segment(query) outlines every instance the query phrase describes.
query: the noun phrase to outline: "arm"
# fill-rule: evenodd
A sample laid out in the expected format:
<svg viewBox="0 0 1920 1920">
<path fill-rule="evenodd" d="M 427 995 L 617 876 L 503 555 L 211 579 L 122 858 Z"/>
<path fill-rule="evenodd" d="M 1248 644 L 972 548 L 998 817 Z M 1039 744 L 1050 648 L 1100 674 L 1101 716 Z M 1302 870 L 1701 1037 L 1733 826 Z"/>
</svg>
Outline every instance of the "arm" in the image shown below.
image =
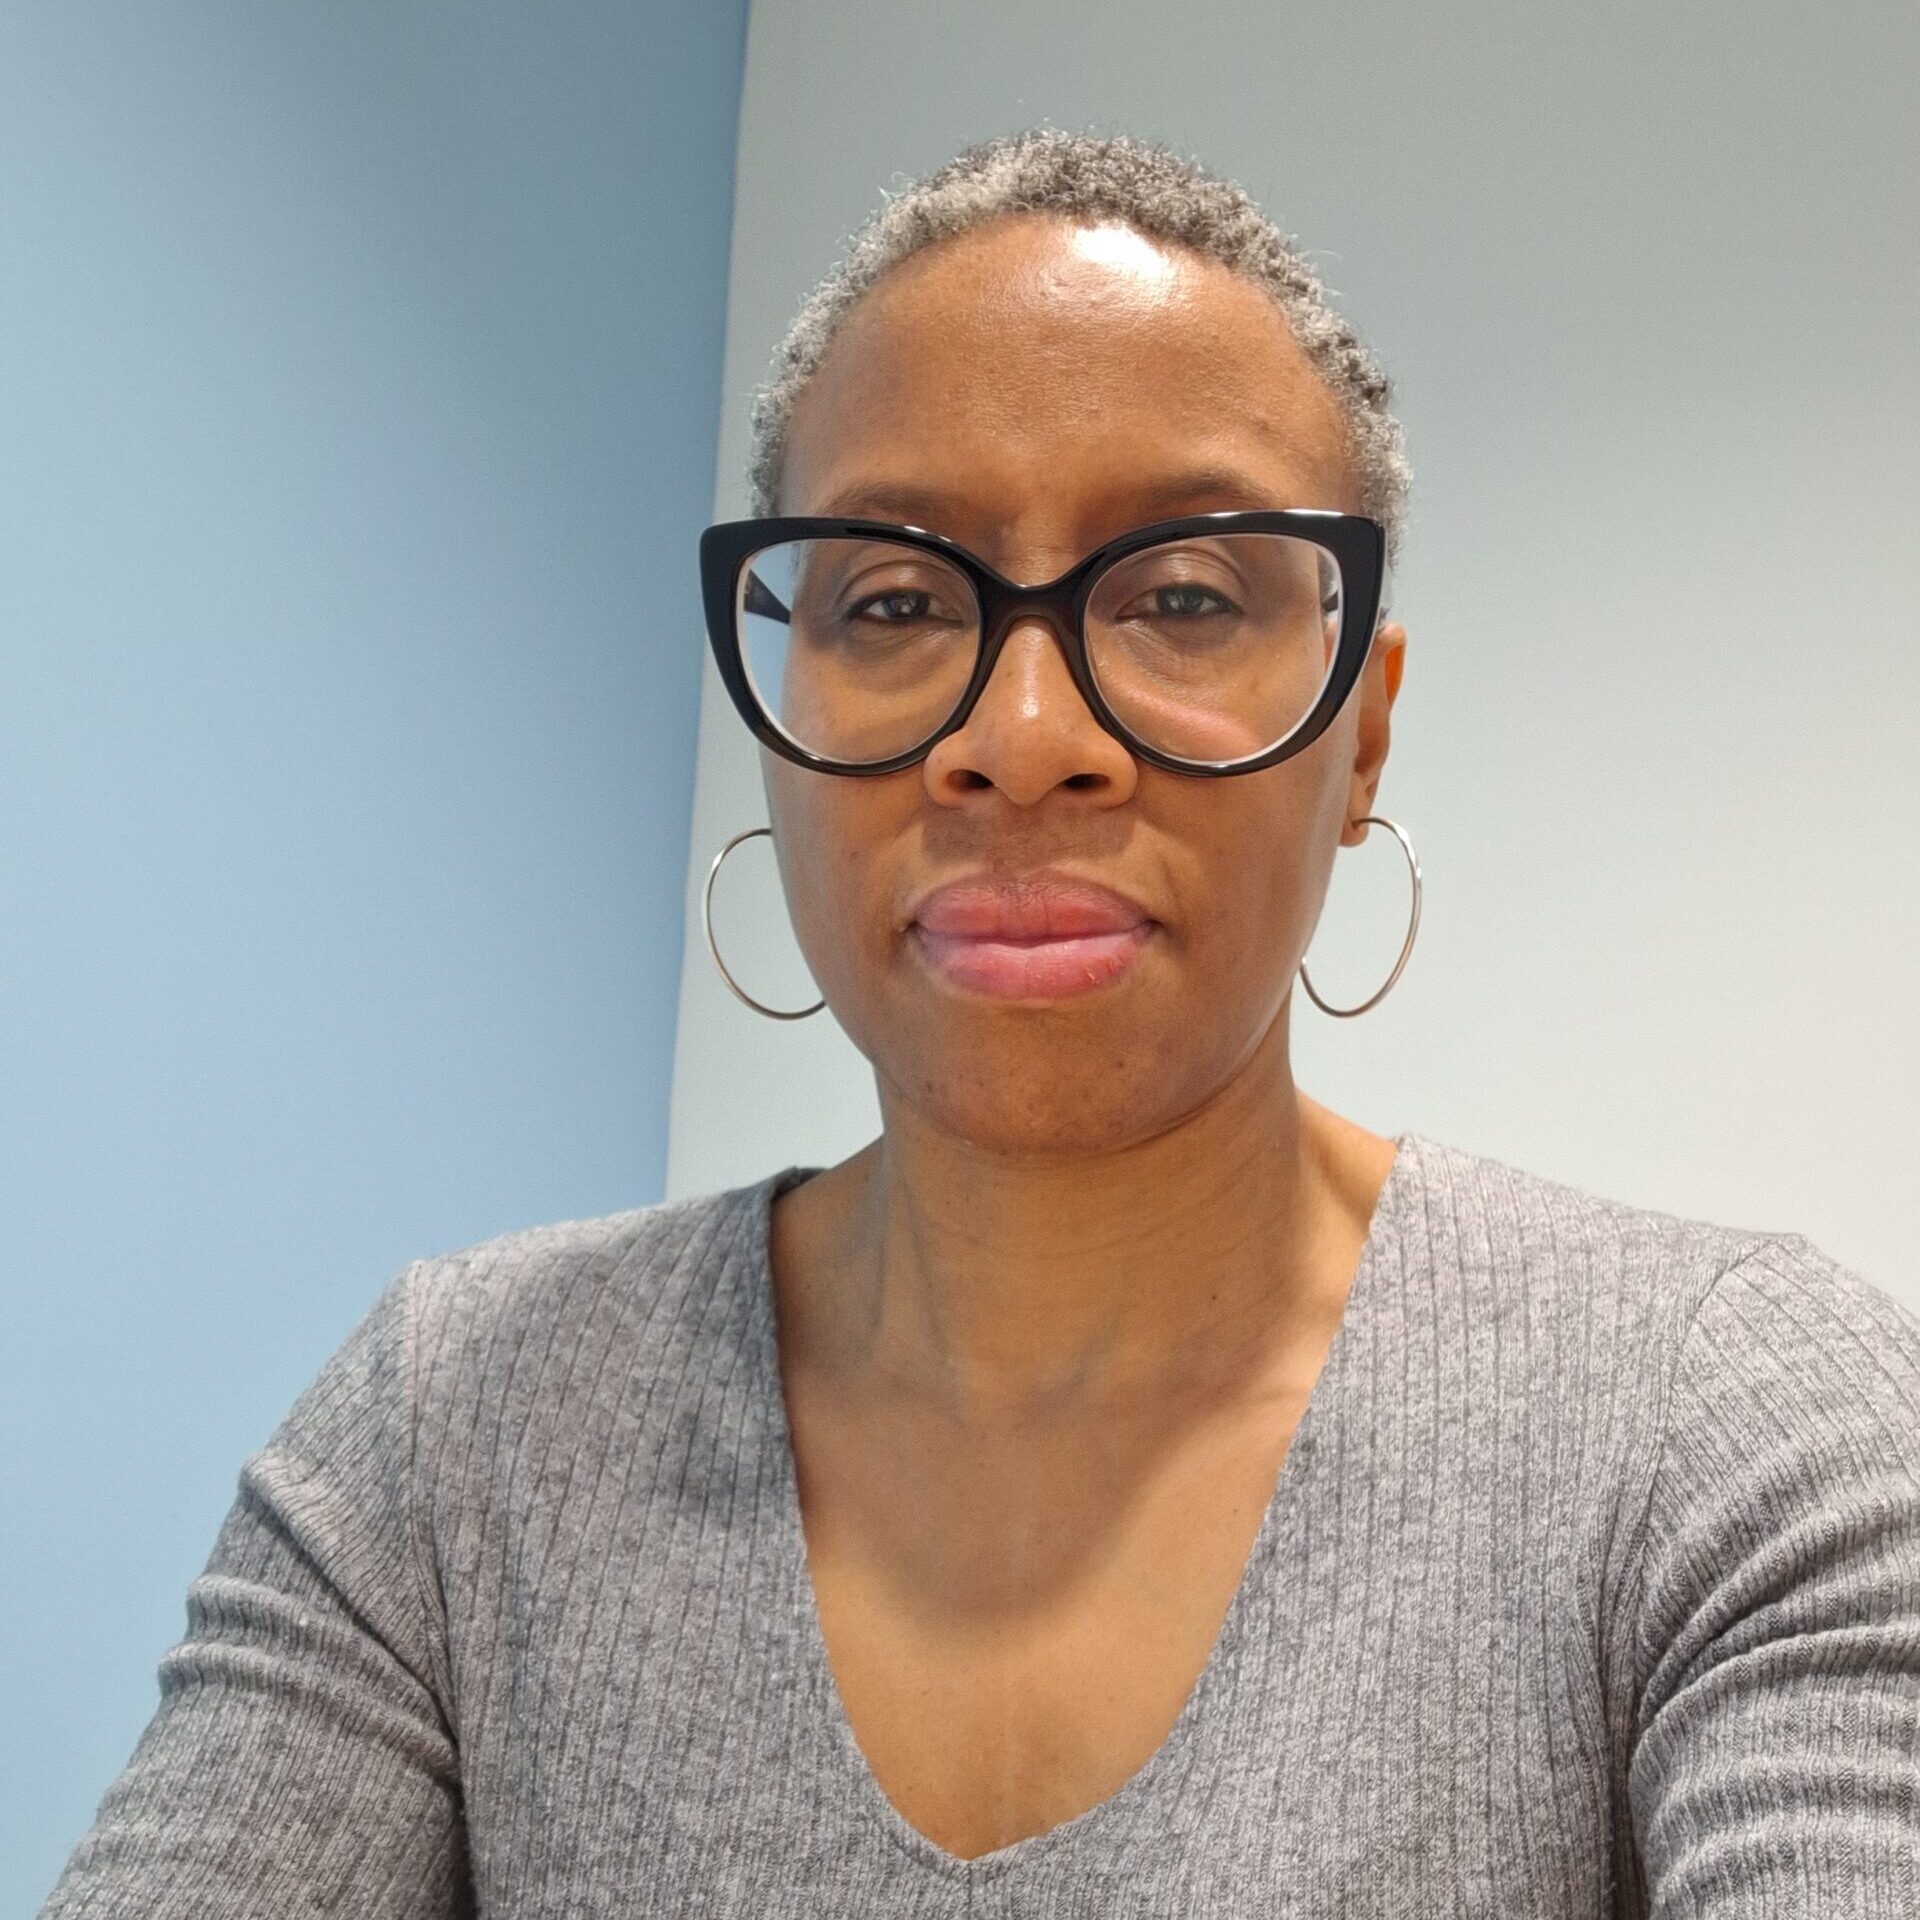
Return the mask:
<svg viewBox="0 0 1920 1920">
<path fill-rule="evenodd" d="M 1920 1915 L 1920 1321 L 1797 1234 L 1759 1244 L 1718 1279 L 1695 1313 L 1678 1355 L 1648 1512 L 1635 1632 L 1641 1685 L 1628 1778 L 1632 1820 L 1654 1920 L 1909 1920 Z"/>
<path fill-rule="evenodd" d="M 161 1659 L 158 1707 L 41 1910 L 41 1920 L 176 1919 L 266 1920 L 319 1911 L 368 1920 L 430 1920 L 469 1912 L 458 1756 L 444 1700 L 444 1621 L 429 1595 L 412 1503 L 411 1310 L 418 1265 L 397 1276 L 307 1387 L 264 1447 L 247 1459 L 205 1569 L 186 1590 L 186 1637 Z"/>
</svg>

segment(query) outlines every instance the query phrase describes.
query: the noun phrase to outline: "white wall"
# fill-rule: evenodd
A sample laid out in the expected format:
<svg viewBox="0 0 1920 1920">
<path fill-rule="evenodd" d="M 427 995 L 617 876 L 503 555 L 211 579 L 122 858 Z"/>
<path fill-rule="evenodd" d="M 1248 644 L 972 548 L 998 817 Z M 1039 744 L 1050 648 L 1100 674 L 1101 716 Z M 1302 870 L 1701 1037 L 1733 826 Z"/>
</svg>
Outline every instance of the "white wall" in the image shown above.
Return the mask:
<svg viewBox="0 0 1920 1920">
<path fill-rule="evenodd" d="M 1904 0 L 1841 9 L 1356 5 L 1298 10 L 1206 0 L 1194 8 L 757 0 L 751 18 L 741 128 L 715 516 L 744 514 L 748 403 L 789 315 L 879 195 L 986 135 L 1040 122 L 1160 137 L 1238 179 L 1303 240 L 1396 379 L 1417 485 L 1397 600 L 1411 639 L 1380 806 L 1414 836 L 1427 884 L 1419 944 L 1398 986 L 1371 1014 L 1335 1022 L 1296 994 L 1295 1067 L 1309 1092 L 1381 1133 L 1409 1128 L 1642 1204 L 1735 1224 L 1801 1232 L 1920 1307 L 1920 1189 L 1907 1156 L 1909 1090 L 1920 1077 L 1920 913 L 1907 777 L 1920 736 L 1907 560 L 1920 514 L 1920 254 L 1909 194 L 1920 165 L 1910 94 L 1920 17 Z M 830 1164 L 878 1130 L 870 1070 L 826 1013 L 793 1025 L 763 1021 L 729 995 L 707 956 L 698 905 L 709 861 L 729 834 L 766 821 L 758 758 L 706 663 L 668 1173 L 670 1195 L 734 1184 L 791 1161 Z M 1406 870 L 1390 834 L 1343 852 L 1309 964 L 1324 997 L 1350 1005 L 1386 976 L 1405 924 Z M 722 951 L 759 997 L 793 1007 L 817 998 L 789 930 L 768 841 L 757 840 L 723 870 Z"/>
</svg>

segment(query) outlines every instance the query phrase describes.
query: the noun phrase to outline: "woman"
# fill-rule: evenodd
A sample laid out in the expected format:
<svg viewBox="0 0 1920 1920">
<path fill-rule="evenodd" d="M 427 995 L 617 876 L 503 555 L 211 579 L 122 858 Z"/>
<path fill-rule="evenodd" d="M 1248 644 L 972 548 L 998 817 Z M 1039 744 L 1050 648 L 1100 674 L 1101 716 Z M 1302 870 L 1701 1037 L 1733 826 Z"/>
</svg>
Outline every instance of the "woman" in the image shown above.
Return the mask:
<svg viewBox="0 0 1920 1920">
<path fill-rule="evenodd" d="M 1920 1323 L 1800 1236 L 1723 1227 L 1615 1203 L 1410 1133 L 1382 1138 L 1308 1098 L 1290 1075 L 1289 1008 L 1338 847 L 1360 842 L 1374 813 L 1407 640 L 1382 598 L 1406 482 L 1385 379 L 1290 247 L 1238 189 L 1145 143 L 1042 131 L 975 147 L 889 202 L 798 318 L 756 413 L 755 521 L 710 529 L 701 554 L 715 656 L 761 754 L 775 846 L 800 943 L 832 1011 L 875 1067 L 884 1130 L 848 1161 L 602 1219 L 535 1228 L 406 1269 L 253 1458 L 161 1674 L 162 1704 L 43 1912 L 657 1915 L 1920 1914 Z"/>
</svg>

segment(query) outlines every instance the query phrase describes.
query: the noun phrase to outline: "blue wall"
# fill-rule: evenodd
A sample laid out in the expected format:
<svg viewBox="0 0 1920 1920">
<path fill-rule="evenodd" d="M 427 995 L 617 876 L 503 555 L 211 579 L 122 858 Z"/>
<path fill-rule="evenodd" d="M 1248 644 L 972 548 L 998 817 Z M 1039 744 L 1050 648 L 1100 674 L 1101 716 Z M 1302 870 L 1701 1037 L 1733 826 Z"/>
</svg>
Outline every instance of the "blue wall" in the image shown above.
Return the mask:
<svg viewBox="0 0 1920 1920">
<path fill-rule="evenodd" d="M 0 1473 L 7 1712 L 0 1714 L 0 1911 L 36 1907 L 157 1702 L 155 1663 L 184 1630 L 184 1596 L 232 1496 L 237 1469 L 400 1264 L 519 1225 L 640 1205 L 662 1196 L 701 647 L 693 542 L 711 507 L 745 0 L 687 6 L 39 4 L 0 13 L 0 1283 Z"/>
</svg>

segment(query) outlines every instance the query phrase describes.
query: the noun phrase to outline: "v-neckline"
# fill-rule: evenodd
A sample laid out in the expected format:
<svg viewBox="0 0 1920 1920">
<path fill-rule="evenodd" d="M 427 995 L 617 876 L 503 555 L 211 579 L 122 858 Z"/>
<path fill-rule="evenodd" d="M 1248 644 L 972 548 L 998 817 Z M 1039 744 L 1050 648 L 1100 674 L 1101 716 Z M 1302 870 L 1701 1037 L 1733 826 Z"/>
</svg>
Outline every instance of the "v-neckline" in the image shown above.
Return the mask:
<svg viewBox="0 0 1920 1920">
<path fill-rule="evenodd" d="M 783 1637 L 787 1668 L 799 1681 L 807 1727 L 845 1804 L 916 1862 L 942 1876 L 972 1881 L 1005 1875 L 1041 1856 L 1072 1845 L 1126 1815 L 1145 1815 L 1164 1827 L 1178 1795 L 1159 1791 L 1170 1774 L 1187 1775 L 1230 1713 L 1230 1701 L 1215 1713 L 1212 1701 L 1237 1686 L 1249 1614 L 1263 1595 L 1282 1536 L 1288 1531 L 1331 1406 L 1346 1395 L 1360 1323 L 1373 1310 L 1377 1270 L 1395 1236 L 1403 1190 L 1416 1178 L 1417 1134 L 1394 1135 L 1396 1153 L 1378 1194 L 1336 1329 L 1291 1437 L 1230 1601 L 1199 1673 L 1161 1743 L 1111 1793 L 1065 1820 L 972 1857 L 952 1853 L 911 1823 L 886 1794 L 855 1735 L 831 1667 L 808 1562 L 794 1446 L 780 1369 L 770 1244 L 772 1203 L 783 1193 L 825 1168 L 792 1164 L 746 1188 L 751 1345 L 770 1446 L 777 1591 L 775 1631 Z"/>
</svg>

